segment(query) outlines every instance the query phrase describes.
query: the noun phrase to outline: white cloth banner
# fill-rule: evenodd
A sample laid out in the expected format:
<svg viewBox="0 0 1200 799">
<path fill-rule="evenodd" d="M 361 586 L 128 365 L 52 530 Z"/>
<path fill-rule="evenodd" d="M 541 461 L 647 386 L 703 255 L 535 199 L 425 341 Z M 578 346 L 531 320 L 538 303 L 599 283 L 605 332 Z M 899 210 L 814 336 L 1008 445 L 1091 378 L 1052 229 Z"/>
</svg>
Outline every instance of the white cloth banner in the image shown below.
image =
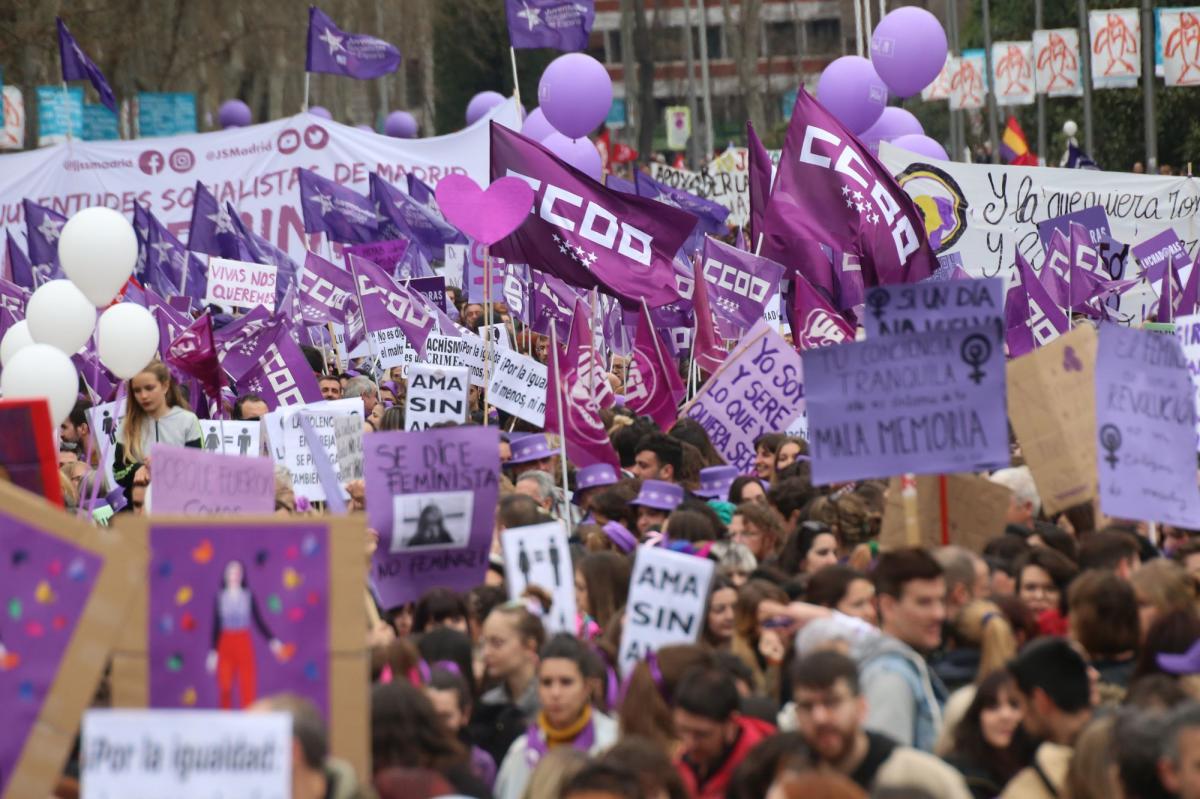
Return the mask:
<svg viewBox="0 0 1200 799">
<path fill-rule="evenodd" d="M 0 108 L 2 108 L 3 125 L 0 131 L 0 150 L 19 149 L 24 148 L 26 116 L 24 100 L 21 90 L 15 86 L 5 85 L 0 100 Z"/>
<path fill-rule="evenodd" d="M 1003 277 L 1010 282 L 1015 279 L 1014 247 L 1018 247 L 1035 268 L 1040 268 L 1045 256 L 1035 226 L 1040 222 L 1097 205 L 1106 208 L 1113 238 L 1128 245 L 1172 228 L 1187 245 L 1190 258 L 1195 256 L 1200 235 L 1200 186 L 1186 177 L 1166 177 L 1071 169 L 1015 167 L 986 164 L 964 164 L 926 159 L 886 143 L 880 146 L 880 159 L 923 212 L 930 240 L 939 255 L 959 254 L 963 266 L 972 277 Z M 1119 316 L 1125 321 L 1140 321 L 1158 299 L 1147 285 L 1133 288 L 1121 298 Z M 1129 264 L 1127 252 L 1101 254 L 1119 278 L 1134 277 L 1138 270 Z"/>
<path fill-rule="evenodd" d="M 1162 10 L 1160 16 L 1164 78 L 1167 86 L 1193 86 L 1200 85 L 1200 10 L 1194 8 L 1184 9 Z"/>
<path fill-rule="evenodd" d="M 1073 28 L 1061 29 L 1037 30 L 1033 32 L 1033 42 L 1036 90 L 1049 97 L 1082 96 L 1079 31 Z"/>
<path fill-rule="evenodd" d="M 978 109 L 984 106 L 987 87 L 985 82 L 986 62 L 982 54 L 972 54 L 955 59 L 955 69 L 951 76 L 949 100 L 950 110 Z"/>
<path fill-rule="evenodd" d="M 120 141 L 74 141 L 42 149 L 0 156 L 0 225 L 25 245 L 22 199 L 29 198 L 69 217 L 84 207 L 106 204 L 131 219 L 135 201 L 144 204 L 175 234 L 186 240 L 197 181 L 203 182 L 221 202 L 231 201 L 253 229 L 303 264 L 306 248 L 321 252 L 322 234 L 305 235 L 296 169 L 307 168 L 365 195 L 369 189 L 369 173 L 374 171 L 387 181 L 401 184 L 410 172 L 432 186 L 447 174 L 464 174 L 483 185 L 489 184 L 489 122 L 493 119 L 506 127 L 520 129 L 520 108 L 511 99 L 468 128 L 443 136 L 412 140 L 392 138 L 305 114 L 237 129 L 190 135 Z"/>
<path fill-rule="evenodd" d="M 1139 12 L 1136 8 L 1089 11 L 1089 30 L 1091 49 L 1091 74 L 1094 88 L 1128 88 L 1135 87 L 1141 74 L 1141 33 Z"/>
<path fill-rule="evenodd" d="M 1034 102 L 1035 88 L 1033 69 L 1033 46 L 1031 41 L 993 43 L 991 57 L 993 74 L 991 84 L 995 89 L 996 104 L 1004 106 L 1029 105 Z"/>
</svg>

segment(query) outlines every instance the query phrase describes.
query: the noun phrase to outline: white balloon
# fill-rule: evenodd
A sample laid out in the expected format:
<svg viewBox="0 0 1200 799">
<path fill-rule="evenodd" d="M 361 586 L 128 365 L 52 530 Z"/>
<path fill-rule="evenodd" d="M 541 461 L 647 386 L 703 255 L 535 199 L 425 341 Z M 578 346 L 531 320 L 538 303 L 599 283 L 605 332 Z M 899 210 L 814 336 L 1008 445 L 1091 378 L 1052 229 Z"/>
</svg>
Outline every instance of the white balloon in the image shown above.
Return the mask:
<svg viewBox="0 0 1200 799">
<path fill-rule="evenodd" d="M 60 350 L 50 345 L 34 343 L 15 353 L 0 374 L 0 393 L 5 398 L 31 398 L 44 397 L 49 401 L 51 418 L 55 427 L 66 420 L 74 406 L 78 392 L 78 377 L 76 369 L 69 357 Z"/>
<path fill-rule="evenodd" d="M 21 320 L 12 326 L 4 335 L 0 343 L 0 365 L 7 365 L 12 356 L 25 347 L 34 343 L 29 331 L 27 321 Z"/>
<path fill-rule="evenodd" d="M 100 360 L 113 374 L 122 379 L 130 379 L 143 370 L 154 358 L 158 350 L 160 336 L 158 326 L 153 316 L 147 309 L 130 302 L 123 302 L 109 308 L 102 313 L 97 324 L 97 348 Z"/>
<path fill-rule="evenodd" d="M 53 345 L 68 355 L 73 355 L 89 340 L 95 326 L 97 310 L 72 281 L 66 280 L 54 280 L 45 283 L 34 291 L 27 304 L 26 315 L 30 333 L 35 342 Z"/>
<path fill-rule="evenodd" d="M 121 213 L 107 207 L 97 206 L 79 211 L 67 221 L 60 233 L 58 248 L 59 260 L 65 274 L 97 308 L 110 303 L 132 275 L 137 260 L 138 250 L 137 238 L 132 226 Z"/>
</svg>

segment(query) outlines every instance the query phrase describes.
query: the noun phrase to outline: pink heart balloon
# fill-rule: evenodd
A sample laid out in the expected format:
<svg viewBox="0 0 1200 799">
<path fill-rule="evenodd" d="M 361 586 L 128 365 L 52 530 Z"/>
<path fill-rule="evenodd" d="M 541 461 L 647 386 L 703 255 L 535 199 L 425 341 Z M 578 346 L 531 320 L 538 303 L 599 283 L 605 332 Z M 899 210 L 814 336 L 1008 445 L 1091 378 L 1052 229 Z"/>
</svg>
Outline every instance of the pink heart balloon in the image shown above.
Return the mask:
<svg viewBox="0 0 1200 799">
<path fill-rule="evenodd" d="M 442 213 L 447 220 L 473 239 L 486 245 L 498 242 L 517 230 L 529 215 L 534 199 L 534 191 L 525 181 L 516 177 L 503 177 L 496 180 L 484 191 L 472 179 L 464 175 L 454 174 L 441 179 L 436 186 L 436 199 Z"/>
</svg>

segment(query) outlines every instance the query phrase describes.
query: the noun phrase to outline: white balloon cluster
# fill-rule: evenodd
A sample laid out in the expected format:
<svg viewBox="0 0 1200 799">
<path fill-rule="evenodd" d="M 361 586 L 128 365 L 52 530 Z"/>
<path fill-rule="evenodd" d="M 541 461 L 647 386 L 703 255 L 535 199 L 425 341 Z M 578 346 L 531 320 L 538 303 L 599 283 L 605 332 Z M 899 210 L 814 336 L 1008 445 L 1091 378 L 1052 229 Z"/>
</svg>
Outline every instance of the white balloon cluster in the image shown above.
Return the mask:
<svg viewBox="0 0 1200 799">
<path fill-rule="evenodd" d="M 34 291 L 27 304 L 26 319 L 11 327 L 0 342 L 0 394 L 7 398 L 43 397 L 48 400 L 56 426 L 66 419 L 74 405 L 78 389 L 78 376 L 71 358 L 96 333 L 98 358 L 119 379 L 130 379 L 150 363 L 158 349 L 160 331 L 151 313 L 141 306 L 123 302 L 108 308 L 97 318 L 97 308 L 108 306 L 129 280 L 137 260 L 138 244 L 132 226 L 119 212 L 105 207 L 93 207 L 77 212 L 61 229 L 58 248 L 59 261 L 69 280 L 49 280 Z"/>
</svg>

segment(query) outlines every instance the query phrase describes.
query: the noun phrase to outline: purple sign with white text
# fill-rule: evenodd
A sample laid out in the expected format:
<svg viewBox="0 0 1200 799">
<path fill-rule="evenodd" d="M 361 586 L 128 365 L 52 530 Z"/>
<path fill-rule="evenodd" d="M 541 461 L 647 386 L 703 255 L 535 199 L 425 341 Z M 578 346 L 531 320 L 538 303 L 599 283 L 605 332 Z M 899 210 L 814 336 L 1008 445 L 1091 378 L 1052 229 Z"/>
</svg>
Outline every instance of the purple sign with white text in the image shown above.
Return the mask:
<svg viewBox="0 0 1200 799">
<path fill-rule="evenodd" d="M 1106 210 L 1101 206 L 1094 206 L 1046 220 L 1037 224 L 1038 234 L 1044 249 L 1048 250 L 1054 233 L 1059 230 L 1069 240 L 1071 236 L 1070 224 L 1075 223 L 1086 228 L 1091 245 L 1096 249 L 1103 267 L 1115 280 L 1123 277 L 1124 263 L 1128 247 L 1113 238 L 1109 219 Z M 1070 257 L 1076 258 L 1073 252 Z"/>
</svg>

